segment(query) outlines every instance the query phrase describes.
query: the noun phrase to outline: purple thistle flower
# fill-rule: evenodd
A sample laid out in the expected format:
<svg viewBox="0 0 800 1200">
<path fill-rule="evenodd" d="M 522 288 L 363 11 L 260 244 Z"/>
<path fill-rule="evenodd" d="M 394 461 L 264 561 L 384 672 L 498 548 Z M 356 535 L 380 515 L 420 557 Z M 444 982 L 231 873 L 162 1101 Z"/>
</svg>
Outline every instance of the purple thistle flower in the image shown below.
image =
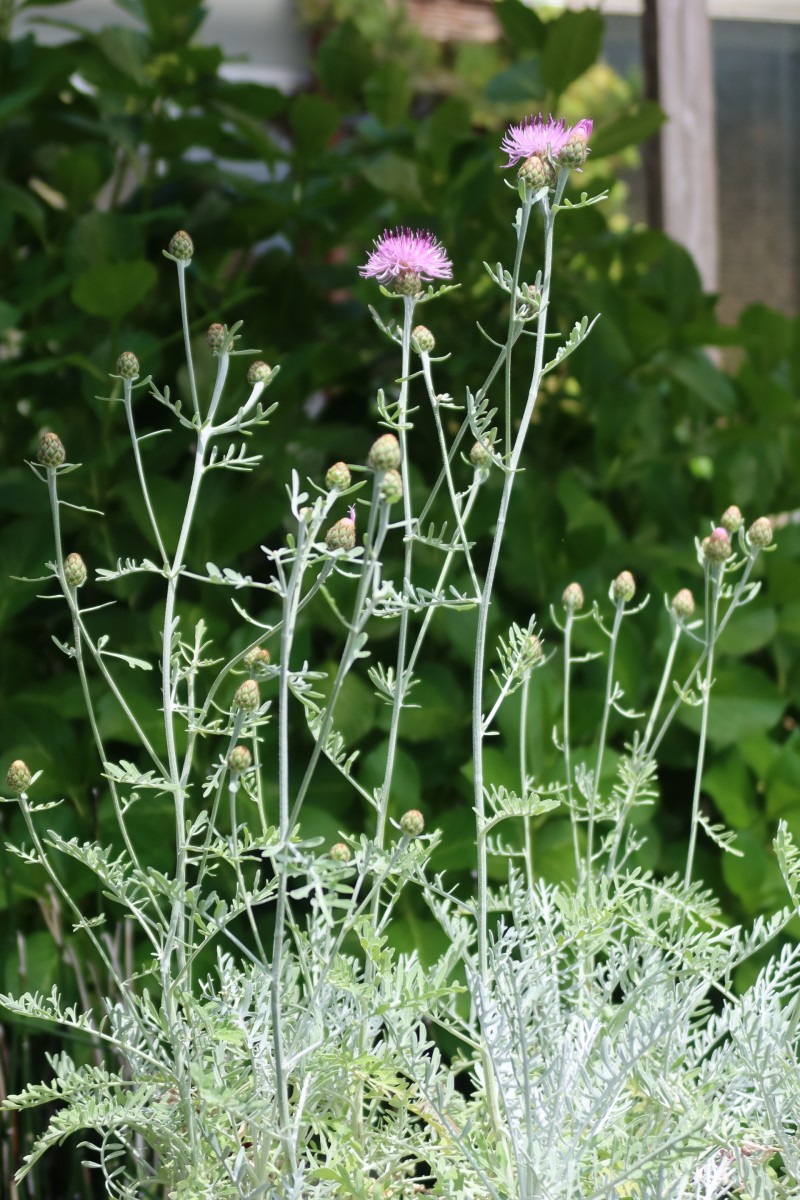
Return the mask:
<svg viewBox="0 0 800 1200">
<path fill-rule="evenodd" d="M 409 228 L 402 229 L 398 227 L 393 233 L 387 229 L 374 243 L 375 249 L 370 253 L 367 263 L 359 269 L 362 276 L 375 278 L 382 283 L 393 284 L 396 291 L 409 295 L 417 295 L 422 280 L 447 279 L 452 278 L 452 264 L 439 240 L 428 231 L 413 231 Z"/>
<path fill-rule="evenodd" d="M 509 127 L 501 143 L 501 149 L 510 156 L 506 168 L 511 167 L 520 160 L 525 161 L 534 156 L 546 162 L 556 162 L 566 146 L 582 148 L 585 158 L 585 149 L 592 131 L 593 121 L 587 118 L 581 120 L 572 127 L 568 127 L 563 119 L 557 121 L 551 116 L 546 122 L 540 113 L 537 117 L 529 116 L 520 124 Z"/>
</svg>

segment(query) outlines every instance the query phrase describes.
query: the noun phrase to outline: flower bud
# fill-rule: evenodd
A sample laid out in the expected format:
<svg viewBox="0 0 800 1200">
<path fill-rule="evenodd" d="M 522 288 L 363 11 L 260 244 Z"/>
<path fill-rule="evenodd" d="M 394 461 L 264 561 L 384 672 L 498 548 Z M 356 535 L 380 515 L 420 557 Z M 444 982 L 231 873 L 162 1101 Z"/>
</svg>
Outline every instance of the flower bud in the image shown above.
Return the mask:
<svg viewBox="0 0 800 1200">
<path fill-rule="evenodd" d="M 348 551 L 354 549 L 356 539 L 355 520 L 351 517 L 345 517 L 338 521 L 328 529 L 325 540 L 328 549 L 333 550 L 343 549 Z"/>
<path fill-rule="evenodd" d="M 256 360 L 250 366 L 247 372 L 247 382 L 252 386 L 260 382 L 265 382 L 271 373 L 270 367 L 264 362 L 260 360 Z"/>
<path fill-rule="evenodd" d="M 351 473 L 346 463 L 342 462 L 336 462 L 328 470 L 325 477 L 325 483 L 327 488 L 331 490 L 343 491 L 348 489 L 351 485 L 352 480 Z"/>
<path fill-rule="evenodd" d="M 219 323 L 213 323 L 207 328 L 206 337 L 207 344 L 212 353 L 217 353 L 224 347 L 226 340 L 225 327 Z"/>
<path fill-rule="evenodd" d="M 533 634 L 527 638 L 526 657 L 533 664 L 542 657 L 543 653 L 542 643 L 537 635 Z"/>
<path fill-rule="evenodd" d="M 265 647 L 257 646 L 248 651 L 243 658 L 243 663 L 248 670 L 255 673 L 266 668 L 270 664 L 271 658 L 269 650 Z"/>
<path fill-rule="evenodd" d="M 518 179 L 522 180 L 534 192 L 539 191 L 542 187 L 551 185 L 554 180 L 554 171 L 549 162 L 537 155 L 532 155 L 523 162 L 518 171 Z"/>
<path fill-rule="evenodd" d="M 385 472 L 380 488 L 380 495 L 382 500 L 391 505 L 402 499 L 403 495 L 403 480 L 398 470 L 391 469 Z"/>
<path fill-rule="evenodd" d="M 584 594 L 580 585 L 576 582 L 572 582 L 567 586 L 562 595 L 562 604 L 566 611 L 579 611 L 584 606 Z"/>
<path fill-rule="evenodd" d="M 408 837 L 417 837 L 423 833 L 425 824 L 423 815 L 419 810 L 413 809 L 404 813 L 401 817 L 399 823 L 401 829 Z"/>
<path fill-rule="evenodd" d="M 743 523 L 743 517 L 740 510 L 737 506 L 733 505 L 727 508 L 720 519 L 720 526 L 730 534 L 736 533 Z"/>
<path fill-rule="evenodd" d="M 695 604 L 693 596 L 689 589 L 685 588 L 679 591 L 674 597 L 670 606 L 675 615 L 679 618 L 683 620 L 691 618 L 695 610 Z"/>
<path fill-rule="evenodd" d="M 723 527 L 719 526 L 712 531 L 711 535 L 704 539 L 702 544 L 704 553 L 708 561 L 715 563 L 724 562 L 732 553 L 729 534 Z"/>
<path fill-rule="evenodd" d="M 252 756 L 248 747 L 243 745 L 238 745 L 231 750 L 228 756 L 228 765 L 231 770 L 240 774 L 248 770 L 252 764 Z"/>
<path fill-rule="evenodd" d="M 194 253 L 194 247 L 192 239 L 186 231 L 179 230 L 171 238 L 169 244 L 169 253 L 175 258 L 181 261 L 190 261 Z"/>
<path fill-rule="evenodd" d="M 558 154 L 558 164 L 562 167 L 569 169 L 578 169 L 583 166 L 588 155 L 588 141 L 592 131 L 593 123 L 591 119 L 582 119 L 570 131 L 569 139 Z"/>
<path fill-rule="evenodd" d="M 368 454 L 368 463 L 373 469 L 385 471 L 399 468 L 401 463 L 401 448 L 397 437 L 391 433 L 386 433 L 378 438 L 373 444 Z"/>
<path fill-rule="evenodd" d="M 418 325 L 412 330 L 411 339 L 412 348 L 420 355 L 433 352 L 435 346 L 435 338 L 429 329 L 422 325 Z"/>
<path fill-rule="evenodd" d="M 130 351 L 123 351 L 118 358 L 116 366 L 116 373 L 124 379 L 128 379 L 132 380 L 138 378 L 140 371 L 140 366 L 137 357 Z"/>
<path fill-rule="evenodd" d="M 635 581 L 633 575 L 628 571 L 623 571 L 614 580 L 612 586 L 612 594 L 615 601 L 626 603 L 633 599 L 636 589 Z"/>
<path fill-rule="evenodd" d="M 419 273 L 410 268 L 401 271 L 395 276 L 392 285 L 393 290 L 395 294 L 413 297 L 420 295 L 422 287 L 422 282 Z"/>
<path fill-rule="evenodd" d="M 329 853 L 330 858 L 337 862 L 345 864 L 350 862 L 352 857 L 351 850 L 345 843 L 340 842 L 331 846 Z"/>
<path fill-rule="evenodd" d="M 260 691 L 258 683 L 252 679 L 247 679 L 237 689 L 233 698 L 233 702 L 234 708 L 247 712 L 252 712 L 256 710 L 260 703 Z"/>
<path fill-rule="evenodd" d="M 87 569 L 81 556 L 77 553 L 73 552 L 68 555 L 64 561 L 64 573 L 66 581 L 69 587 L 76 588 L 83 586 L 87 578 Z"/>
<path fill-rule="evenodd" d="M 66 458 L 65 449 L 58 435 L 52 432 L 47 432 L 42 435 L 37 451 L 37 458 L 39 463 L 47 467 L 57 467 L 63 464 Z"/>
<path fill-rule="evenodd" d="M 21 760 L 15 760 L 9 767 L 6 778 L 6 784 L 14 793 L 21 794 L 26 792 L 31 783 L 32 777 L 31 773 L 26 763 Z"/>
<path fill-rule="evenodd" d="M 747 533 L 748 540 L 751 545 L 760 548 L 764 548 L 770 545 L 773 539 L 773 529 L 771 521 L 768 517 L 760 517 L 752 523 Z"/>
<path fill-rule="evenodd" d="M 490 443 L 487 441 L 478 441 L 473 444 L 469 454 L 470 461 L 476 468 L 483 469 L 487 468 L 491 463 Z"/>
</svg>

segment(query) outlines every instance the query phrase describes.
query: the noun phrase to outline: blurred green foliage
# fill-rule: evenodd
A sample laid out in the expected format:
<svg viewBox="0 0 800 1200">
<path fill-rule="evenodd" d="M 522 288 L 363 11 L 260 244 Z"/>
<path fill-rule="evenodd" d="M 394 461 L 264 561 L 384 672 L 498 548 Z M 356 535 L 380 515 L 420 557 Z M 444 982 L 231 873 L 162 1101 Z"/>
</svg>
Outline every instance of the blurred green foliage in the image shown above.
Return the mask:
<svg viewBox="0 0 800 1200">
<path fill-rule="evenodd" d="M 382 0 L 302 0 L 312 39 L 311 78 L 298 95 L 224 77 L 222 51 L 204 44 L 198 0 L 117 0 L 134 25 L 110 25 L 97 34 L 65 23 L 69 40 L 46 47 L 33 34 L 0 40 L 0 538 L 6 576 L 37 576 L 52 544 L 45 494 L 20 460 L 31 457 L 40 431 L 55 428 L 73 460 L 87 464 L 65 482 L 65 497 L 107 517 L 72 514 L 65 521 L 65 550 L 79 549 L 92 568 L 151 552 L 115 382 L 108 380 L 122 349 L 135 350 L 146 373 L 186 392 L 174 271 L 160 256 L 178 226 L 192 232 L 197 251 L 189 283 L 200 374 L 212 369 L 202 336 L 209 322 L 244 320 L 244 343 L 283 369 L 270 397 L 281 403 L 259 449 L 263 468 L 253 476 L 215 478 L 202 499 L 195 560 L 264 572 L 259 546 L 285 537 L 285 485 L 290 467 L 320 480 L 331 460 L 363 461 L 376 433 L 374 395 L 393 383 L 400 363 L 366 312 L 389 304 L 355 270 L 385 225 L 429 226 L 445 242 L 462 289 L 425 314 L 448 360 L 438 367 L 437 387 L 459 399 L 484 378 L 495 351 L 475 333 L 476 321 L 490 333 L 506 319 L 481 263 L 511 260 L 515 193 L 504 186 L 498 135 L 508 121 L 539 110 L 596 120 L 591 157 L 579 189 L 610 189 L 610 201 L 559 221 L 551 327 L 567 331 L 584 314 L 603 314 L 590 340 L 553 375 L 536 414 L 525 471 L 517 485 L 494 611 L 497 633 L 536 611 L 551 646 L 559 644 L 548 610 L 566 583 L 577 577 L 590 599 L 604 603 L 610 579 L 623 567 L 654 599 L 637 622 L 629 622 L 620 645 L 617 670 L 631 708 L 653 697 L 669 627 L 659 598 L 681 586 L 699 586 L 693 540 L 731 502 L 751 518 L 797 508 L 799 462 L 800 322 L 760 307 L 745 311 L 736 329 L 719 327 L 690 257 L 663 235 L 625 220 L 625 189 L 618 179 L 638 143 L 658 127 L 661 115 L 599 61 L 604 23 L 595 10 L 544 18 L 516 0 L 498 0 L 501 35 L 495 44 L 435 46 L 411 27 L 400 8 Z M 721 864 L 713 847 L 704 849 L 700 871 L 723 888 L 731 920 L 770 910 L 780 899 L 770 840 L 778 816 L 800 837 L 800 742 L 795 728 L 800 693 L 800 526 L 779 530 L 780 552 L 767 558 L 763 593 L 726 636 L 714 691 L 708 809 L 739 831 L 746 855 Z M 62 607 L 33 599 L 36 588 L 7 579 L 0 593 L 3 748 L 45 771 L 40 795 L 66 802 L 47 816 L 64 835 L 115 837 L 70 663 L 50 640 L 67 635 Z M 396 814 L 414 805 L 445 831 L 437 867 L 464 873 L 466 887 L 474 858 L 467 735 L 473 616 L 437 615 L 402 735 L 393 802 Z M 43 879 L 2 850 L 0 969 L 6 986 L 45 987 L 72 972 L 32 905 L 44 899 Z M 648 817 L 645 864 L 669 872 L 684 860 L 694 746 L 692 710 L 662 745 L 662 801 Z M 377 786 L 382 776 L 388 714 L 362 679 L 345 687 L 338 721 L 352 748 L 359 748 L 361 778 Z M 134 578 L 112 592 L 117 602 L 95 626 L 133 654 L 148 653 L 159 622 L 152 582 Z M 162 525 L 173 542 L 192 448 L 179 432 L 145 443 Z M 539 778 L 550 779 L 559 767 L 552 738 L 560 713 L 558 656 L 534 677 L 527 762 Z M 333 839 L 369 819 L 334 772 L 321 770 L 305 831 Z M 223 648 L 239 647 L 250 635 L 224 598 L 185 590 L 182 614 L 188 621 L 202 611 Z M 168 866 L 171 814 L 164 798 L 138 802 L 133 829 L 155 865 Z M 536 854 L 544 878 L 559 878 L 570 870 L 571 854 L 565 821 L 548 818 L 536 833 Z M 573 707 L 577 737 L 590 743 L 603 699 L 600 667 L 587 664 L 577 678 Z M 510 701 L 501 723 L 506 739 L 486 755 L 491 782 L 517 787 L 516 709 Z M 328 614 L 311 609 L 300 645 L 313 663 L 335 661 L 339 633 Z M 420 498 L 437 460 L 432 425 L 422 408 L 414 438 L 412 482 Z M 439 937 L 423 914 L 406 909 L 396 937 L 433 954 Z M 125 681 L 149 734 L 158 735 L 157 695 L 143 675 Z M 101 703 L 104 736 L 121 756 L 131 752 L 129 731 L 110 701 Z M 11 1039 L 2 1070 L 9 1090 L 31 1067 L 28 1039 Z M 474 517 L 472 536 L 481 541 L 493 522 L 499 484 L 490 484 Z M 11 807 L 0 808 L 2 840 L 24 841 Z M 101 903 L 89 880 L 66 868 L 72 893 Z M 164 424 L 154 402 L 140 400 L 143 429 Z M 438 569 L 438 557 L 421 549 L 418 564 L 422 583 Z M 40 1181 L 40 1200 L 64 1194 L 60 1184 Z M 599 648 L 597 631 L 581 623 L 585 649 Z M 390 628 L 373 650 L 391 662 Z M 113 597 L 106 587 L 90 585 L 96 603 Z M 720 346 L 729 370 L 706 352 Z"/>
</svg>

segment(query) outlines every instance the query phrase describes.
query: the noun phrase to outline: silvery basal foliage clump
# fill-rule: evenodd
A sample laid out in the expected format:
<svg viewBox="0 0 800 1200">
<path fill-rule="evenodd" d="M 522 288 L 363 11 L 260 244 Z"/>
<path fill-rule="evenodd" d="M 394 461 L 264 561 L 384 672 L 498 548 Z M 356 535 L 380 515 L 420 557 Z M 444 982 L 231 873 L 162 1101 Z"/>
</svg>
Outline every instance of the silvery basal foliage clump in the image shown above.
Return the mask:
<svg viewBox="0 0 800 1200">
<path fill-rule="evenodd" d="M 101 610 L 81 603 L 88 566 L 61 538 L 61 476 L 77 468 L 57 433 L 44 432 L 32 469 L 48 490 L 55 537 L 47 582 L 66 602 L 63 650 L 80 679 L 107 802 L 119 825 L 116 848 L 64 839 L 49 828 L 47 809 L 58 800 L 58 785 L 15 760 L 6 780 L 29 835 L 16 853 L 48 874 L 54 904 L 85 940 L 85 957 L 72 956 L 82 1003 L 71 1007 L 57 993 L 1 997 L 7 1011 L 58 1026 L 83 1048 L 51 1059 L 52 1076 L 8 1100 L 10 1107 L 49 1105 L 49 1125 L 18 1169 L 22 1179 L 54 1144 L 66 1141 L 100 1170 L 109 1197 L 253 1198 L 443 1196 L 475 1200 L 793 1196 L 800 1192 L 799 950 L 784 948 L 740 996 L 733 973 L 787 924 L 800 900 L 800 859 L 784 826 L 774 846 L 788 886 L 786 910 L 748 930 L 729 928 L 693 868 L 699 837 L 737 854 L 729 832 L 710 823 L 700 803 L 718 638 L 758 588 L 753 569 L 773 540 L 768 518 L 747 524 L 733 505 L 695 548 L 703 603 L 686 587 L 664 605 L 672 636 L 657 693 L 648 712 L 628 712 L 614 669 L 620 630 L 642 607 L 628 570 L 591 606 L 576 581 L 540 623 L 523 613 L 496 645 L 488 645 L 489 611 L 510 503 L 543 379 L 578 349 L 595 324 L 581 315 L 570 332 L 548 329 L 554 227 L 604 197 L 564 198 L 568 179 L 585 162 L 593 127 L 538 118 L 510 128 L 505 137 L 513 230 L 510 266 L 488 264 L 506 339 L 487 338 L 488 377 L 437 388 L 442 361 L 419 311 L 458 301 L 447 251 L 432 233 L 399 228 L 379 236 L 361 272 L 380 286 L 376 325 L 399 349 L 398 380 L 376 398 L 381 427 L 365 464 L 334 462 L 323 481 L 290 477 L 286 543 L 264 548 L 264 572 L 246 578 L 231 565 L 193 562 L 192 531 L 200 489 L 213 488 L 215 472 L 256 470 L 258 437 L 282 391 L 276 370 L 253 360 L 245 372 L 237 328 L 211 324 L 207 338 L 217 377 L 208 397 L 195 386 L 186 289 L 194 248 L 188 233 L 176 233 L 166 255 L 176 270 L 190 384 L 185 405 L 146 376 L 130 352 L 115 365 L 113 395 L 128 429 L 152 537 L 152 556 L 95 572 L 105 586 L 144 571 L 163 589 L 162 640 L 148 661 L 109 648 Z M 393 818 L 388 807 L 398 743 L 429 626 L 441 608 L 477 610 L 472 717 L 476 886 L 460 889 L 427 867 L 436 839 L 416 809 Z M 691 840 L 683 874 L 665 880 L 636 868 L 635 810 L 657 796 L 657 750 L 676 713 L 687 704 L 700 710 L 694 796 L 666 798 L 692 809 Z M 194 448 L 194 466 L 177 543 L 168 545 L 148 487 L 148 441 L 136 429 L 145 403 L 162 405 L 170 432 Z M 365 675 L 391 713 L 382 786 L 366 788 L 355 755 L 337 728 L 337 705 L 350 672 Z M 575 626 L 595 621 L 605 637 L 605 699 L 592 754 L 573 748 L 569 712 Z M 303 837 L 303 805 L 323 760 L 342 774 L 373 815 L 370 827 L 329 847 Z M 539 667 L 555 653 L 563 664 L 563 705 L 554 736 L 563 760 L 558 778 L 539 780 L 526 760 L 525 722 Z M 448 950 L 432 968 L 390 948 L 389 932 L 399 898 L 408 887 L 423 897 L 448 937 Z M 249 630 L 249 645 L 228 662 L 180 608 L 185 583 L 231 589 L 230 624 Z M 152 869 L 131 831 L 130 812 L 143 792 L 168 795 L 174 810 L 174 866 L 169 875 Z M 575 881 L 547 887 L 534 872 L 536 832 L 546 814 L 559 808 L 571 823 Z M 295 648 L 298 621 L 328 603 L 342 627 L 342 653 L 334 676 L 326 680 Z M 498 713 L 513 692 L 520 692 L 517 791 L 497 785 L 484 765 L 487 738 L 498 744 Z M 429 404 L 442 467 L 429 497 L 409 488 L 416 410 Z M 491 472 L 502 484 L 486 571 L 474 562 L 469 517 Z M 109 758 L 96 713 L 109 696 L 138 736 L 140 751 L 130 762 Z M 93 871 L 108 905 L 103 915 L 87 920 L 62 880 L 65 859 Z M 126 699 L 126 674 L 147 671 L 165 737 L 154 744 Z M 603 784 L 610 714 L 625 716 L 631 731 L 611 789 Z M 441 554 L 435 587 L 415 583 L 415 555 L 420 544 Z M 136 930 L 141 968 L 132 975 L 120 955 L 119 927 Z M 263 594 L 280 607 L 280 620 L 265 626 L 252 613 Z M 388 576 L 384 550 L 400 548 L 403 576 Z M 489 887 L 489 858 L 506 862 L 503 886 Z M 290 739 L 290 717 L 304 716 L 311 740 Z M 263 755 L 266 723 L 276 723 L 277 757 Z M 678 645 L 694 654 L 689 674 L 676 674 Z M 450 505 L 447 527 L 432 527 L 433 503 Z M 379 622 L 389 622 L 395 641 L 370 642 Z"/>
</svg>

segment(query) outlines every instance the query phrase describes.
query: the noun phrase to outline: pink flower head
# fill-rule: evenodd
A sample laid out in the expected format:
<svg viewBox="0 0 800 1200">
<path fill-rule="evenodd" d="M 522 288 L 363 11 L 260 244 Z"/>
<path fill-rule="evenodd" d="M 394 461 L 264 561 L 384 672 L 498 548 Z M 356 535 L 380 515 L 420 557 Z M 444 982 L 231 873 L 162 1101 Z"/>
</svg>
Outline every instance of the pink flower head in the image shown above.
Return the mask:
<svg viewBox="0 0 800 1200">
<path fill-rule="evenodd" d="M 545 122 L 541 114 L 535 117 L 529 116 L 520 125 L 510 125 L 501 143 L 501 149 L 509 155 L 508 167 L 534 156 L 545 159 L 554 159 L 568 140 L 569 131 L 564 120 L 555 120 L 551 117 Z"/>
<path fill-rule="evenodd" d="M 578 158 L 585 160 L 588 142 L 594 122 L 586 117 L 569 128 L 564 120 L 554 120 L 551 116 L 546 122 L 540 113 L 537 117 L 530 116 L 519 125 L 510 126 L 501 143 L 501 149 L 509 155 L 508 168 L 521 160 L 525 161 L 534 156 L 546 163 L 556 163 L 567 166 L 579 166 Z"/>
<path fill-rule="evenodd" d="M 413 231 L 409 228 L 402 229 L 398 227 L 393 233 L 387 229 L 374 243 L 375 248 L 370 254 L 367 262 L 359 271 L 364 278 L 373 277 L 382 283 L 396 284 L 396 289 L 412 294 L 418 291 L 420 281 L 452 278 L 452 264 L 439 240 L 428 231 Z M 412 290 L 402 285 L 409 282 L 417 284 Z"/>
</svg>

